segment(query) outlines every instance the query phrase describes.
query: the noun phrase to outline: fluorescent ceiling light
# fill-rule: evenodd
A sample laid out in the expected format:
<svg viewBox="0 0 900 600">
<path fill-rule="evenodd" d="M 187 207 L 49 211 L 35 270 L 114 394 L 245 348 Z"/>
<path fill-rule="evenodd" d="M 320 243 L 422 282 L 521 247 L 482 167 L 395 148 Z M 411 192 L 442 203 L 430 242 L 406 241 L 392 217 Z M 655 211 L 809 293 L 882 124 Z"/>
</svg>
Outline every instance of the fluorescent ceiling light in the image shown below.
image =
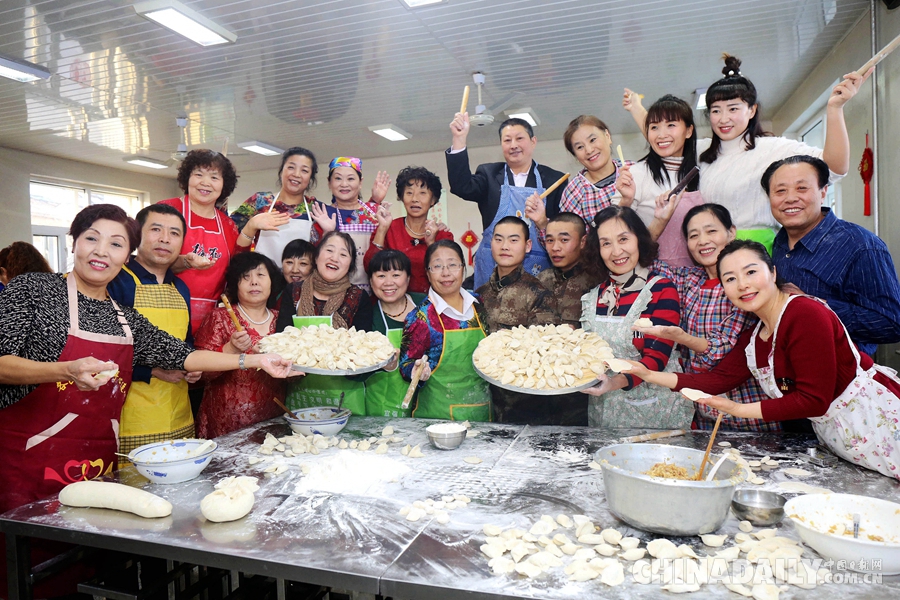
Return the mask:
<svg viewBox="0 0 900 600">
<path fill-rule="evenodd" d="M 513 110 L 506 111 L 507 116 L 511 118 L 517 118 L 522 119 L 529 123 L 532 127 L 540 125 L 540 121 L 534 112 L 531 108 L 522 108 Z"/>
<path fill-rule="evenodd" d="M 237 38 L 235 34 L 220 26 L 205 17 L 185 6 L 176 0 L 151 0 L 146 2 L 141 2 L 134 5 L 136 13 L 173 31 L 204 47 L 235 42 Z"/>
<path fill-rule="evenodd" d="M 401 141 L 409 139 L 411 135 L 395 126 L 388 124 L 387 125 L 371 126 L 368 129 L 374 133 L 391 141 Z"/>
<path fill-rule="evenodd" d="M 706 94 L 707 88 L 699 88 L 694 91 L 696 100 L 695 107 L 698 110 L 703 110 L 707 108 L 706 101 Z"/>
<path fill-rule="evenodd" d="M 21 82 L 30 82 L 42 79 L 49 79 L 50 75 L 50 71 L 45 67 L 23 60 L 0 55 L 0 76 L 6 77 Z"/>
<path fill-rule="evenodd" d="M 248 141 L 250 142 L 237 143 L 238 147 L 264 156 L 272 156 L 281 155 L 284 151 L 281 149 L 272 145 L 256 141 Z"/>
<path fill-rule="evenodd" d="M 132 155 L 134 156 L 127 156 L 123 158 L 124 161 L 130 164 L 147 168 L 158 169 L 165 169 L 169 166 L 166 162 L 143 156 Z"/>
<path fill-rule="evenodd" d="M 446 0 L 401 0 L 401 2 L 409 8 L 417 8 L 430 5 L 444 2 Z"/>
</svg>

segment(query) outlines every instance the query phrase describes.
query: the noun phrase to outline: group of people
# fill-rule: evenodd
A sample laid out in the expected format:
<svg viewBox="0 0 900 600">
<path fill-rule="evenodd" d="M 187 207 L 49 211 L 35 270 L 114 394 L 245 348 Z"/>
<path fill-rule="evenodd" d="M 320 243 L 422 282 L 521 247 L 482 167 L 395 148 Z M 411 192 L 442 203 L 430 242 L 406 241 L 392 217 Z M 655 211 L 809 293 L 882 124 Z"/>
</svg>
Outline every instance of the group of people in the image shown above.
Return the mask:
<svg viewBox="0 0 900 600">
<path fill-rule="evenodd" d="M 564 135 L 564 146 L 584 167 L 568 184 L 540 197 L 562 174 L 532 159 L 537 140 L 528 122 L 510 118 L 498 128 L 505 161 L 468 167 L 468 113 L 455 114 L 446 158 L 450 192 L 479 206 L 484 232 L 470 279 L 465 255 L 446 225 L 429 216 L 443 191 L 439 176 L 419 166 L 400 170 L 395 186 L 403 217 L 386 201 L 392 178 L 379 171 L 365 200 L 361 159 L 336 156 L 327 167 L 329 203 L 311 196 L 320 169 L 314 153 L 296 146 L 282 154 L 275 192 L 257 192 L 228 215 L 225 206 L 238 181 L 228 157 L 210 150 L 192 150 L 179 167 L 178 182 L 185 195 L 146 206 L 133 220 L 114 205 L 88 206 L 73 221 L 74 269 L 65 276 L 40 268 L 16 272 L 0 250 L 0 414 L 0 456 L 21 467 L 0 495 L 0 512 L 52 493 L 72 481 L 109 473 L 120 453 L 149 442 L 187 436 L 216 437 L 280 414 L 275 398 L 292 409 L 340 402 L 356 414 L 602 427 L 713 428 L 761 431 L 815 430 L 822 441 L 846 459 L 896 477 L 900 451 L 896 446 L 900 384 L 893 373 L 871 362 L 876 344 L 900 341 L 900 287 L 886 244 L 861 227 L 840 220 L 823 204 L 828 184 L 849 170 L 849 145 L 841 111 L 866 78 L 851 74 L 835 87 L 828 102 L 825 149 L 763 133 L 754 84 L 740 73 L 740 60 L 727 56 L 723 76 L 706 90 L 712 138 L 698 140 L 690 105 L 668 94 L 644 110 L 639 95 L 626 89 L 623 102 L 648 139 L 649 153 L 635 163 L 612 158 L 612 137 L 602 120 L 586 114 L 573 119 Z M 541 397 L 490 385 L 475 372 L 471 357 L 480 340 L 500 329 L 559 323 L 599 333 L 632 369 L 599 376 L 599 384 L 580 393 Z M 383 332 L 397 349 L 397 359 L 375 374 L 340 377 L 292 374 L 287 360 L 258 353 L 259 339 L 287 328 L 320 325 Z M 400 402 L 411 380 L 419 381 L 417 395 L 407 410 Z M 711 395 L 694 403 L 678 392 L 687 386 Z M 678 194 L 669 193 L 697 167 L 700 172 Z M 190 394 L 202 394 L 198 409 L 192 411 Z"/>
</svg>

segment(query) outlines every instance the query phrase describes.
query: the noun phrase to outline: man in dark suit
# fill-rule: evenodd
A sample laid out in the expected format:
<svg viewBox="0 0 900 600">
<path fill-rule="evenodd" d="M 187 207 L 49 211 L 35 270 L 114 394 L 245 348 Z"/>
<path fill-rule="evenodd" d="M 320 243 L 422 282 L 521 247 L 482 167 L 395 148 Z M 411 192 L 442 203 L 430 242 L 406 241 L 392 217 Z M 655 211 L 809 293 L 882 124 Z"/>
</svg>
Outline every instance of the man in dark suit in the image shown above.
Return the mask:
<svg viewBox="0 0 900 600">
<path fill-rule="evenodd" d="M 478 204 L 483 226 L 482 246 L 476 254 L 475 287 L 485 284 L 494 267 L 490 249 L 493 225 L 503 217 L 512 215 L 524 219 L 529 223 L 532 239 L 538 239 L 537 229 L 528 217 L 535 213 L 534 208 L 539 199 L 539 194 L 558 180 L 563 173 L 535 162 L 531 157 L 538 141 L 529 122 L 516 118 L 507 119 L 500 125 L 499 132 L 505 162 L 481 164 L 472 175 L 466 145 L 467 137 L 470 127 L 468 113 L 457 113 L 451 124 L 452 146 L 445 152 L 451 193 Z M 534 244 L 525 262 L 525 270 L 535 276 L 544 268 L 549 268 L 550 263 L 545 250 L 540 244 Z M 564 186 L 560 186 L 544 200 L 546 219 L 557 215 Z"/>
</svg>

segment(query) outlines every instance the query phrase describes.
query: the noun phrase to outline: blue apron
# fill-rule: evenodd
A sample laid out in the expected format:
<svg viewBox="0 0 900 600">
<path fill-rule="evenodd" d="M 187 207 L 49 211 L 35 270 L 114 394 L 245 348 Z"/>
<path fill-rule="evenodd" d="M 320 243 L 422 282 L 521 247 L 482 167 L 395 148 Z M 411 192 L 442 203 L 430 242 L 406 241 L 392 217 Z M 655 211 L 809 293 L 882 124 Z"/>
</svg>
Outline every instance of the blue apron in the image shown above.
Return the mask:
<svg viewBox="0 0 900 600">
<path fill-rule="evenodd" d="M 491 252 L 491 242 L 495 225 L 498 221 L 507 216 L 517 216 L 523 219 L 528 224 L 532 243 L 532 250 L 525 256 L 524 267 L 525 272 L 537 276 L 540 271 L 550 267 L 549 255 L 539 241 L 537 229 L 533 222 L 525 216 L 525 204 L 528 197 L 535 193 L 541 194 L 544 190 L 536 161 L 534 167 L 536 187 L 515 187 L 508 183 L 512 176 L 508 166 L 504 166 L 504 181 L 501 187 L 501 194 L 498 208 L 492 222 L 484 231 L 475 258 L 474 290 L 488 282 L 495 265 Z"/>
</svg>

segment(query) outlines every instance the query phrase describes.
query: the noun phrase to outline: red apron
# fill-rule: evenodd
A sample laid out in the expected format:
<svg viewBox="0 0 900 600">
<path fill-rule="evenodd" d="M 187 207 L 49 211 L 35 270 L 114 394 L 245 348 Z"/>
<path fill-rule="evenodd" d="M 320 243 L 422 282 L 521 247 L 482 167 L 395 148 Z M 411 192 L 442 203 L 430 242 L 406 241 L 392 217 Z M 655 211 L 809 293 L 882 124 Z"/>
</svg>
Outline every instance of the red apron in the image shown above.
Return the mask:
<svg viewBox="0 0 900 600">
<path fill-rule="evenodd" d="M 182 210 L 187 226 L 182 248 L 182 253 L 192 252 L 211 260 L 216 258 L 216 263 L 208 269 L 191 269 L 180 272 L 179 276 L 189 288 L 191 296 L 191 332 L 196 336 L 197 331 L 204 318 L 215 308 L 224 289 L 225 273 L 231 257 L 231 252 L 219 210 L 215 211 L 216 230 L 206 229 L 202 223 L 196 224 L 191 222 L 200 219 L 190 211 L 190 201 L 187 195 L 182 199 Z"/>
<path fill-rule="evenodd" d="M 131 330 L 117 304 L 113 302 L 126 337 L 85 332 L 79 329 L 77 294 L 74 277 L 70 275 L 67 280 L 70 324 L 66 344 L 58 360 L 63 362 L 91 356 L 99 360 L 115 362 L 119 367 L 119 373 L 97 391 L 80 391 L 73 381 L 44 383 L 18 402 L 0 411 L 0 463 L 8 466 L 0 495 L 0 513 L 54 494 L 70 483 L 92 479 L 116 470 L 119 418 L 132 377 L 133 365 L 133 351 Z"/>
</svg>

